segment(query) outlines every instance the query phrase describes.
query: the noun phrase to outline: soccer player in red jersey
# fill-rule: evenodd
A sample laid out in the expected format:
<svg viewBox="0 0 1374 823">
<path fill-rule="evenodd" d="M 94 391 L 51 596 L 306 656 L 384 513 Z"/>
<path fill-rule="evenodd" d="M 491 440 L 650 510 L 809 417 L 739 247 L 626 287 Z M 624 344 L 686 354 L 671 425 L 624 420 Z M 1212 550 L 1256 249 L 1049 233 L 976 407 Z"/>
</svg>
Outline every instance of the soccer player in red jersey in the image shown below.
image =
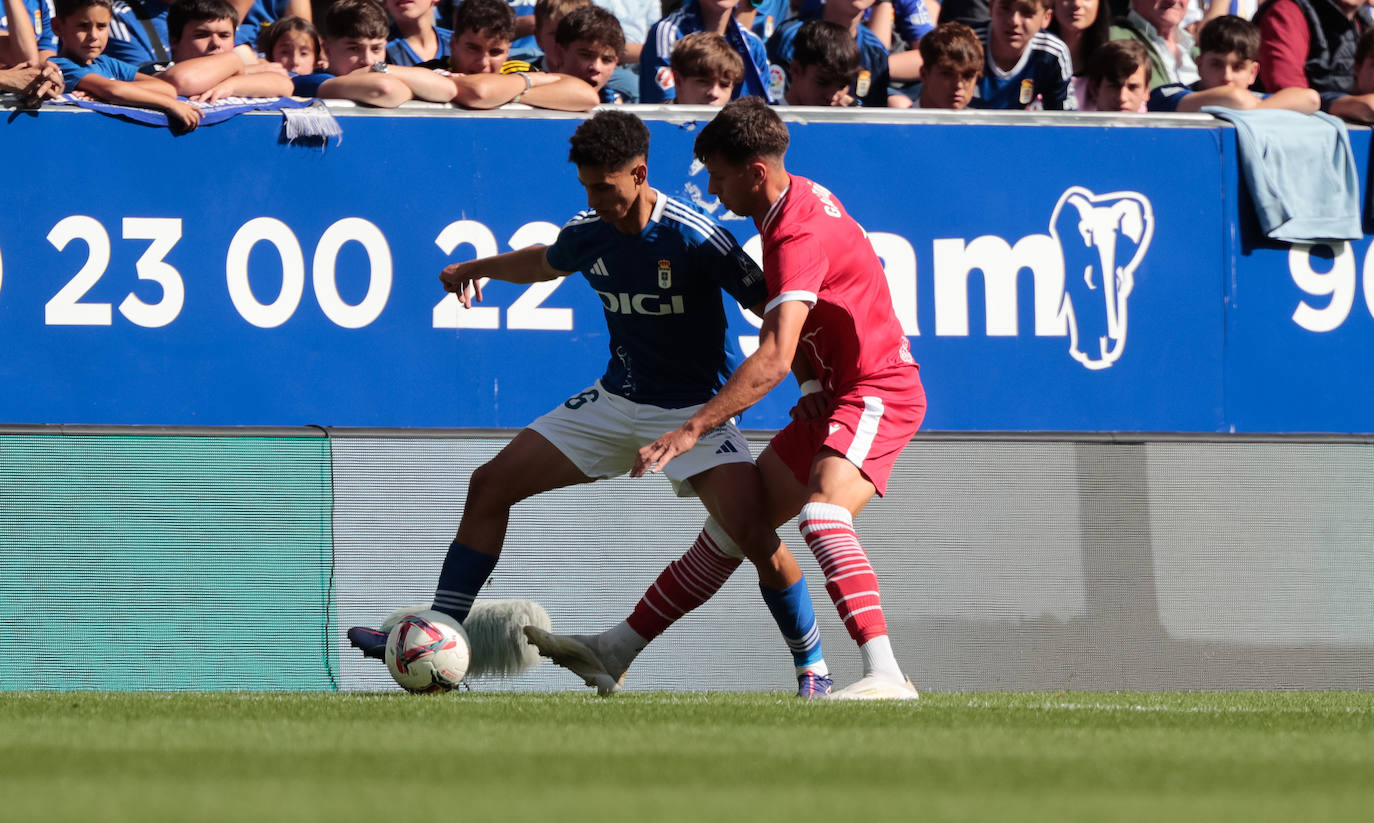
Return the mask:
<svg viewBox="0 0 1374 823">
<path fill-rule="evenodd" d="M 854 531 L 853 518 L 875 494 L 883 495 L 895 460 L 918 429 L 926 408 L 925 394 L 906 337 L 895 314 L 883 267 L 865 234 L 827 189 L 784 169 L 789 133 L 778 115 L 759 98 L 747 97 L 729 103 L 696 139 L 695 152 L 710 174 L 709 189 L 730 211 L 753 218 L 762 236 L 768 297 L 757 351 L 741 364 L 718 393 L 681 425 L 640 450 L 632 475 L 662 470 L 672 459 L 689 451 L 701 436 L 756 403 L 793 371 L 804 395 L 792 411 L 793 421 L 775 436 L 759 459 L 773 524 L 780 525 L 800 513 L 800 529 L 826 576 L 826 587 L 851 637 L 859 644 L 863 662 L 862 679 L 830 696 L 842 699 L 916 699 L 918 693 L 900 669 L 891 648 L 875 573 Z"/>
</svg>

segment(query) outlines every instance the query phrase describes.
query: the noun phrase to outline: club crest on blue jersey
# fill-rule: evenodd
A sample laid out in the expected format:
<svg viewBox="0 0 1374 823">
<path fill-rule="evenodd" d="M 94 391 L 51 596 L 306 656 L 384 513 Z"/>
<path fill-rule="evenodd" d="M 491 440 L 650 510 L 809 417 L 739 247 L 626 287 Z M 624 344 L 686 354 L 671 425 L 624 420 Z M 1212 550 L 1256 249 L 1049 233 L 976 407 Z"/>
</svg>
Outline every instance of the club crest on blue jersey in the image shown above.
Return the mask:
<svg viewBox="0 0 1374 823">
<path fill-rule="evenodd" d="M 666 289 L 671 287 L 672 280 L 671 261 L 666 259 L 660 259 L 657 264 L 658 278 L 658 284 L 661 289 Z"/>
</svg>

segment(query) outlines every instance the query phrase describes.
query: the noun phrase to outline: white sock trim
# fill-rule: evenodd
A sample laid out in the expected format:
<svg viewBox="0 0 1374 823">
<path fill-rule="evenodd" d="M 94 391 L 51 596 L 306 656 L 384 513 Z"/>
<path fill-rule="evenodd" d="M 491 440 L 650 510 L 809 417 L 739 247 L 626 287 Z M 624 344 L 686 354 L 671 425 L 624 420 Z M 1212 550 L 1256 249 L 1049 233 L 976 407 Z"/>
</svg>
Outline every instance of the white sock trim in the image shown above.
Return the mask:
<svg viewBox="0 0 1374 823">
<path fill-rule="evenodd" d="M 853 525 L 852 516 L 848 509 L 836 504 L 816 501 L 805 504 L 800 511 L 800 521 L 804 523 L 809 520 L 827 520 L 845 523 L 852 529 Z"/>
<path fill-rule="evenodd" d="M 741 560 L 746 559 L 742 550 L 713 518 L 708 516 L 703 526 L 703 531 L 723 554 L 728 557 Z"/>
</svg>

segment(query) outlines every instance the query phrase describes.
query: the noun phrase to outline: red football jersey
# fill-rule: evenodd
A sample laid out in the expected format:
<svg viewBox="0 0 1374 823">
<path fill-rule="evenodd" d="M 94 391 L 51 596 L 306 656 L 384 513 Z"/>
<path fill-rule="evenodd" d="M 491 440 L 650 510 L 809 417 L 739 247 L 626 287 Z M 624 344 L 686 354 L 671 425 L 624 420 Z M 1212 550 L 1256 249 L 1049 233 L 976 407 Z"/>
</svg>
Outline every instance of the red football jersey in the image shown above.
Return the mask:
<svg viewBox="0 0 1374 823">
<path fill-rule="evenodd" d="M 824 387 L 839 395 L 858 384 L 901 384 L 905 373 L 918 380 L 908 341 L 895 314 L 883 266 L 862 228 L 850 217 L 832 193 L 817 183 L 791 174 L 789 187 L 770 209 L 759 226 L 763 247 L 764 270 L 770 297 L 768 309 L 788 300 L 800 300 L 812 305 L 798 342 Z"/>
</svg>

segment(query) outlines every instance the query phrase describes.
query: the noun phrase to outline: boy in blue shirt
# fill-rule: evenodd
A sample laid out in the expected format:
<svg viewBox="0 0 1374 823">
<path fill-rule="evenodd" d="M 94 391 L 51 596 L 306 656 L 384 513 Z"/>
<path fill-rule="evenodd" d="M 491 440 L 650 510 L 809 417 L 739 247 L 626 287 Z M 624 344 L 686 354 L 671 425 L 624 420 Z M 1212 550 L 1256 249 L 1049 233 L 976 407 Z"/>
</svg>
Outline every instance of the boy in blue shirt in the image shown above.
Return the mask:
<svg viewBox="0 0 1374 823">
<path fill-rule="evenodd" d="M 420 67 L 390 66 L 384 61 L 389 26 L 384 10 L 373 0 L 337 0 L 324 17 L 323 36 L 328 72 L 294 77 L 295 95 L 349 100 L 379 107 L 396 107 L 412 98 L 447 103 L 455 97 L 456 89 L 452 80 L 438 73 Z"/>
<path fill-rule="evenodd" d="M 278 97 L 293 94 L 292 82 L 283 68 L 271 63 L 261 63 L 254 57 L 249 65 L 234 47 L 239 15 L 226 0 L 178 0 L 169 9 L 167 20 L 169 38 L 171 42 L 173 64 L 161 71 L 151 71 L 146 66 L 142 71 L 156 76 L 173 85 L 179 95 L 198 102 L 212 103 L 227 97 Z"/>
<path fill-rule="evenodd" d="M 1239 16 L 1225 15 L 1207 22 L 1198 36 L 1199 54 L 1197 65 L 1200 79 L 1191 86 L 1168 84 L 1157 87 L 1150 95 L 1148 109 L 1157 112 L 1197 112 L 1206 105 L 1238 109 L 1287 109 L 1311 115 L 1320 108 L 1321 100 L 1318 92 L 1309 88 L 1287 88 L 1266 96 L 1250 91 L 1259 74 L 1260 29 L 1255 24 Z"/>
<path fill-rule="evenodd" d="M 671 53 L 677 41 L 687 34 L 699 31 L 712 31 L 722 35 L 741 56 L 745 66 L 745 76 L 737 91 L 737 96 L 758 96 L 773 103 L 769 82 L 768 50 L 758 36 L 735 20 L 733 12 L 740 0 L 686 0 L 682 7 L 662 19 L 651 28 L 641 53 L 639 73 L 639 103 L 660 103 L 672 100 L 675 96 L 671 66 Z"/>
<path fill-rule="evenodd" d="M 891 94 L 889 89 L 890 77 L 888 49 L 878 37 L 862 23 L 863 15 L 873 6 L 873 0 L 829 0 L 821 6 L 818 19 L 830 22 L 845 28 L 855 41 L 860 53 L 861 68 L 848 93 L 858 104 L 867 107 L 883 107 L 906 108 L 911 106 L 911 99 L 901 94 Z M 768 42 L 768 58 L 781 70 L 787 82 L 791 84 L 790 68 L 795 49 L 794 42 L 801 27 L 808 20 L 798 17 L 783 23 Z"/>
<path fill-rule="evenodd" d="M 602 104 L 638 103 L 635 90 L 612 81 L 625 47 L 625 38 L 618 19 L 609 11 L 599 6 L 588 4 L 572 10 L 558 24 L 552 58 L 559 72 L 581 79 L 595 88 Z"/>
<path fill-rule="evenodd" d="M 63 73 L 65 92 L 80 91 L 95 99 L 107 102 L 144 107 L 164 112 L 173 131 L 188 131 L 198 127 L 201 111 L 195 106 L 179 100 L 171 84 L 156 78 L 139 74 L 136 67 L 104 54 L 109 35 L 112 16 L 110 0 L 58 0 L 53 26 L 61 45 L 60 55 L 51 59 Z"/>
<path fill-rule="evenodd" d="M 1074 108 L 1077 103 L 1069 93 L 1072 76 L 1072 58 L 1066 43 L 1043 29 L 1049 25 L 1052 13 L 1051 0 L 991 0 L 991 20 L 970 24 L 986 51 L 986 65 L 978 86 L 978 98 L 974 108 L 1013 110 L 1037 108 L 1056 111 Z"/>
<path fill-rule="evenodd" d="M 452 30 L 435 25 L 435 12 L 436 0 L 385 0 L 385 6 L 392 19 L 392 28 L 386 50 L 387 62 L 402 66 L 415 66 L 430 60 L 444 58 L 449 55 Z"/>
</svg>

